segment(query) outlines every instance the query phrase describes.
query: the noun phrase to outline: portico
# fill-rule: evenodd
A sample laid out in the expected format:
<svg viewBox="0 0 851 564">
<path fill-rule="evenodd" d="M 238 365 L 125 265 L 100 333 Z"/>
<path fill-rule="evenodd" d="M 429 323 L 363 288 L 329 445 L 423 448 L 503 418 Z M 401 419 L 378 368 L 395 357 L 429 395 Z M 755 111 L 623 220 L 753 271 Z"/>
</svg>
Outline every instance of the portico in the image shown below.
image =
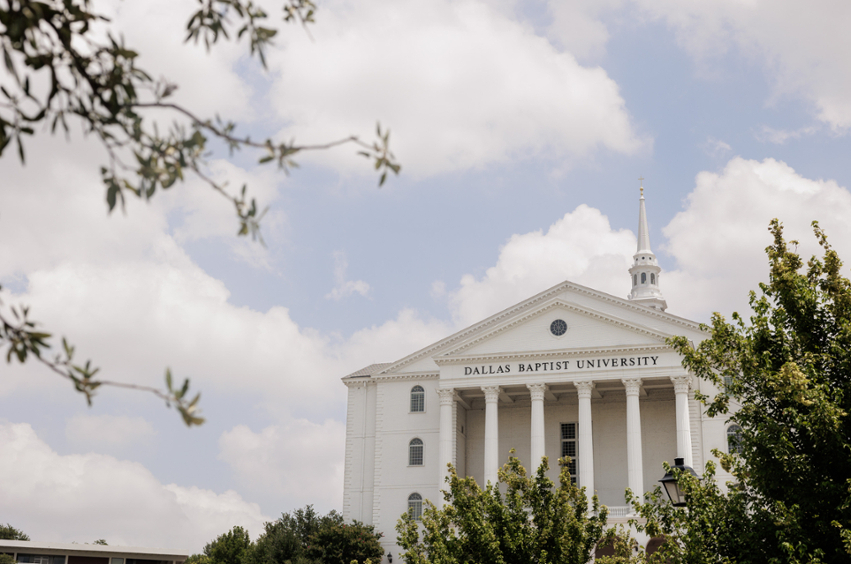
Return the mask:
<svg viewBox="0 0 851 564">
<path fill-rule="evenodd" d="M 524 382 L 505 382 L 501 385 L 473 386 L 471 382 L 457 382 L 454 387 L 439 387 L 440 409 L 438 484 L 444 483 L 448 463 L 460 465 L 482 485 L 496 481 L 498 468 L 507 461 L 509 451 L 513 448 L 528 472 L 534 472 L 543 456 L 549 456 L 552 479 L 558 474 L 557 459 L 569 454 L 575 463 L 574 479 L 589 492 L 598 491 L 602 500 L 616 513 L 626 513 L 622 494 L 626 487 L 641 496 L 651 485 L 644 482 L 645 454 L 642 438 L 642 407 L 651 407 L 644 417 L 652 429 L 668 426 L 669 433 L 653 433 L 654 439 L 648 450 L 650 466 L 661 468 L 660 454 L 669 462 L 675 457 L 690 457 L 692 448 L 690 427 L 689 398 L 690 376 L 681 374 L 619 377 L 611 374 L 579 379 L 561 376 L 548 381 Z M 576 435 L 561 437 L 565 425 Z M 615 467 L 609 467 L 609 460 L 619 460 Z M 455 438 L 460 435 L 464 440 L 461 446 Z M 595 459 L 595 449 L 599 451 L 599 460 Z"/>
</svg>

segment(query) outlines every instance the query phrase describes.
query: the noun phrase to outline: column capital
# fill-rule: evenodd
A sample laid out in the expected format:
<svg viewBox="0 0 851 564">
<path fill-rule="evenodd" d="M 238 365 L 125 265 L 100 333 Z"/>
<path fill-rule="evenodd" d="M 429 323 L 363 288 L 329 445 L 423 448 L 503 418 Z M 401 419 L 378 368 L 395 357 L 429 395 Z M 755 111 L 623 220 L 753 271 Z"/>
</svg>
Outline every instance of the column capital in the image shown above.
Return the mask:
<svg viewBox="0 0 851 564">
<path fill-rule="evenodd" d="M 580 399 L 591 399 L 592 390 L 594 389 L 595 385 L 593 381 L 573 381 L 574 384 L 578 391 L 578 395 Z"/>
<path fill-rule="evenodd" d="M 533 384 L 527 384 L 527 387 L 530 391 L 532 400 L 543 400 L 545 394 L 549 389 L 547 385 L 542 383 L 537 383 Z"/>
<path fill-rule="evenodd" d="M 455 400 L 455 388 L 440 388 L 437 390 L 437 394 L 440 398 L 440 405 L 451 405 Z"/>
<path fill-rule="evenodd" d="M 689 393 L 691 386 L 691 376 L 687 375 L 680 375 L 678 376 L 671 376 L 670 378 L 674 386 L 675 392 L 676 394 L 685 393 Z"/>
<path fill-rule="evenodd" d="M 498 403 L 499 397 L 501 390 L 499 386 L 486 386 L 481 388 L 484 393 L 486 403 Z"/>
<path fill-rule="evenodd" d="M 626 391 L 626 396 L 638 396 L 640 392 L 642 381 L 640 378 L 632 378 L 628 379 L 622 379 L 622 383 L 624 384 Z"/>
</svg>

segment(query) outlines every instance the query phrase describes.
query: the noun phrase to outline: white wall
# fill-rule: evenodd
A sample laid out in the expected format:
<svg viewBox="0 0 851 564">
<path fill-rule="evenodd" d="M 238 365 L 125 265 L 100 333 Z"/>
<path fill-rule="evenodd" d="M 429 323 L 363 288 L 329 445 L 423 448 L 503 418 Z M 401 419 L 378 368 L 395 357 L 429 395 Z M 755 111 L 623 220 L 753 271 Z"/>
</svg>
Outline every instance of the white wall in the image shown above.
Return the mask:
<svg viewBox="0 0 851 564">
<path fill-rule="evenodd" d="M 438 381 L 436 377 L 377 380 L 378 391 L 376 409 L 378 416 L 376 425 L 377 441 L 375 464 L 376 487 L 374 500 L 375 530 L 384 533 L 383 543 L 385 556 L 388 550 L 398 555 L 395 526 L 400 516 L 407 511 L 408 496 L 415 492 L 434 502 L 438 501 L 438 480 L 439 398 L 437 394 Z M 409 442 L 414 438 L 420 438 L 424 444 L 423 466 L 412 466 L 408 464 Z M 410 409 L 410 391 L 417 384 L 425 389 L 425 411 L 412 413 Z"/>
<path fill-rule="evenodd" d="M 346 458 L 345 462 L 343 515 L 345 519 L 354 519 L 372 525 L 374 470 L 375 433 L 375 415 L 376 385 L 368 379 L 348 387 Z"/>
</svg>

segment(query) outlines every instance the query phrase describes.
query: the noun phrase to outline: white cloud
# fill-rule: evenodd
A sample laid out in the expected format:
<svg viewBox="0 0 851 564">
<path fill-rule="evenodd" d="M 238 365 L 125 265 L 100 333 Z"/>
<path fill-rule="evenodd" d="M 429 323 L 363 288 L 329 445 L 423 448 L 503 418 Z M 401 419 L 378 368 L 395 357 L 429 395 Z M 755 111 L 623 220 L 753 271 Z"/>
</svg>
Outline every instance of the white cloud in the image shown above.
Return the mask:
<svg viewBox="0 0 851 564">
<path fill-rule="evenodd" d="M 378 325 L 362 329 L 356 332 L 345 342 L 340 344 L 337 353 L 340 357 L 348 359 L 348 366 L 360 368 L 370 364 L 397 360 L 450 334 L 453 330 L 453 325 L 434 319 L 425 319 L 415 310 L 407 308 L 400 311 L 395 318 Z M 350 373 L 355 370 L 350 370 L 345 373 Z"/>
<path fill-rule="evenodd" d="M 325 297 L 329 299 L 337 301 L 350 296 L 356 293 L 366 297 L 370 289 L 370 285 L 362 280 L 347 280 L 347 274 L 348 262 L 345 255 L 342 251 L 335 251 L 333 255 L 335 264 L 334 275 L 336 285 Z"/>
<path fill-rule="evenodd" d="M 279 425 L 266 427 L 261 432 L 254 432 L 246 426 L 240 425 L 222 435 L 219 442 L 220 450 L 219 458 L 231 465 L 243 490 L 268 498 L 285 501 L 287 507 L 300 507 L 310 503 L 322 512 L 339 507 L 342 501 L 345 441 L 345 423 L 329 419 L 318 425 L 302 418 Z"/>
<path fill-rule="evenodd" d="M 513 236 L 502 248 L 496 265 L 488 269 L 483 278 L 478 281 L 473 275 L 466 275 L 460 280 L 461 287 L 452 294 L 451 303 L 456 321 L 461 325 L 471 324 L 514 304 L 566 279 L 617 295 L 624 295 L 628 290 L 628 271 L 636 243 L 635 235 L 627 230 L 612 231 L 607 218 L 598 210 L 582 204 L 550 227 L 546 233 L 539 231 Z"/>
<path fill-rule="evenodd" d="M 105 538 L 112 545 L 167 547 L 199 551 L 205 543 L 237 524 L 246 528 L 255 536 L 261 532 L 263 522 L 267 520 L 256 504 L 246 502 L 234 491 L 218 493 L 198 488 L 161 484 L 149 471 L 139 464 L 100 454 L 59 455 L 38 437 L 29 424 L 5 424 L 0 424 L 0 496 L 3 500 L 4 513 L 35 540 L 61 542 L 90 542 L 96 538 Z"/>
<path fill-rule="evenodd" d="M 768 126 L 763 126 L 760 131 L 756 133 L 755 137 L 760 141 L 781 145 L 790 139 L 797 139 L 803 137 L 812 135 L 819 131 L 819 127 L 809 126 L 793 130 L 774 129 Z"/>
<path fill-rule="evenodd" d="M 569 0 L 550 1 L 548 7 L 552 20 L 547 31 L 549 37 L 562 46 L 567 51 L 581 59 L 596 59 L 603 55 L 610 35 L 607 25 L 602 21 L 602 17 L 623 6 L 623 0 L 594 0 L 594 2 Z"/>
<path fill-rule="evenodd" d="M 571 54 L 560 52 L 530 28 L 476 0 L 423 0 L 360 2 L 333 0 L 322 6 L 321 23 L 313 28 L 314 41 L 304 34 L 290 33 L 282 38 L 282 49 L 270 57 L 272 68 L 281 74 L 271 97 L 280 115 L 290 124 L 283 136 L 305 142 L 329 141 L 354 133 L 370 136 L 377 119 L 392 127 L 392 147 L 408 173 L 421 176 L 479 167 L 509 159 L 543 157 L 571 161 L 600 148 L 632 154 L 646 143 L 637 137 L 615 82 L 599 67 L 582 67 Z M 341 149 L 314 157 L 362 170 L 362 161 L 352 166 L 354 149 Z"/>
<path fill-rule="evenodd" d="M 710 312 L 747 311 L 747 291 L 757 289 L 758 282 L 768 280 L 767 258 L 763 250 L 773 241 L 767 230 L 770 219 L 777 217 L 784 225 L 787 240 L 796 239 L 800 242 L 799 250 L 805 258 L 820 253 L 809 224 L 817 219 L 842 257 L 851 257 L 851 225 L 847 220 L 851 212 L 851 193 L 833 181 L 806 179 L 785 163 L 771 159 L 759 161 L 736 158 L 731 160 L 721 173 L 702 172 L 697 176 L 695 188 L 687 198 L 686 207 L 662 230 L 668 239 L 664 248 L 676 258 L 678 267 L 676 271 L 663 274 L 663 288 L 672 312 L 705 320 Z"/>
<path fill-rule="evenodd" d="M 851 4 L 844 0 L 815 0 L 808 2 L 793 0 L 728 0 L 709 2 L 696 2 L 677 0 L 609 0 L 602 2 L 595 0 L 549 0 L 549 6 L 554 21 L 548 33 L 576 54 L 598 54 L 603 51 L 610 32 L 611 19 L 606 17 L 616 7 L 636 6 L 638 12 L 629 16 L 631 24 L 645 20 L 662 20 L 674 30 L 679 44 L 694 57 L 702 73 L 713 74 L 712 63 L 732 51 L 750 61 L 755 61 L 765 69 L 773 88 L 772 100 L 785 95 L 801 97 L 812 104 L 817 118 L 834 129 L 843 130 L 851 125 L 851 61 L 843 55 L 851 50 L 851 36 L 846 32 L 851 16 Z"/>
<path fill-rule="evenodd" d="M 78 414 L 66 420 L 65 433 L 66 438 L 77 450 L 89 450 L 97 452 L 107 452 L 139 447 L 150 443 L 156 434 L 154 428 L 148 421 L 141 417 Z"/>
<path fill-rule="evenodd" d="M 736 47 L 747 57 L 761 62 L 768 70 L 773 80 L 777 95 L 795 94 L 803 96 L 814 104 L 818 118 L 836 129 L 851 126 L 851 62 L 841 54 L 851 50 L 851 38 L 846 32 L 851 13 L 851 5 L 842 0 L 819 0 L 803 3 L 794 0 L 701 2 L 659 1 L 640 0 L 639 4 L 649 13 L 664 20 L 676 29 L 679 42 L 696 57 L 711 58 L 723 54 L 732 47 Z"/>
<path fill-rule="evenodd" d="M 704 144 L 704 151 L 709 155 L 717 158 L 722 157 L 730 152 L 732 148 L 728 143 L 710 136 Z"/>
</svg>

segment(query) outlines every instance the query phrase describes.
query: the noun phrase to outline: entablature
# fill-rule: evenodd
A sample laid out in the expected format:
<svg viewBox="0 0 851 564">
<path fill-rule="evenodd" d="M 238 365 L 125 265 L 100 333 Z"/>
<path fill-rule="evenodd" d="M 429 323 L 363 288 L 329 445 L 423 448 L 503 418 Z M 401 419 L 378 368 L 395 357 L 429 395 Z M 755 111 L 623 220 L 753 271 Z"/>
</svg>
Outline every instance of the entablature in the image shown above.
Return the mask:
<svg viewBox="0 0 851 564">
<path fill-rule="evenodd" d="M 431 372 L 404 373 L 380 374 L 373 377 L 376 381 L 414 380 L 418 380 L 437 379 L 441 376 L 439 371 L 435 371 Z"/>
<path fill-rule="evenodd" d="M 566 348 L 538 351 L 519 351 L 495 353 L 472 355 L 458 355 L 437 357 L 432 360 L 440 367 L 447 366 L 488 362 L 520 360 L 562 358 L 560 357 L 570 358 L 594 356 L 604 356 L 645 353 L 675 353 L 673 348 L 665 344 L 650 344 L 634 346 L 618 346 L 587 348 Z"/>
</svg>

